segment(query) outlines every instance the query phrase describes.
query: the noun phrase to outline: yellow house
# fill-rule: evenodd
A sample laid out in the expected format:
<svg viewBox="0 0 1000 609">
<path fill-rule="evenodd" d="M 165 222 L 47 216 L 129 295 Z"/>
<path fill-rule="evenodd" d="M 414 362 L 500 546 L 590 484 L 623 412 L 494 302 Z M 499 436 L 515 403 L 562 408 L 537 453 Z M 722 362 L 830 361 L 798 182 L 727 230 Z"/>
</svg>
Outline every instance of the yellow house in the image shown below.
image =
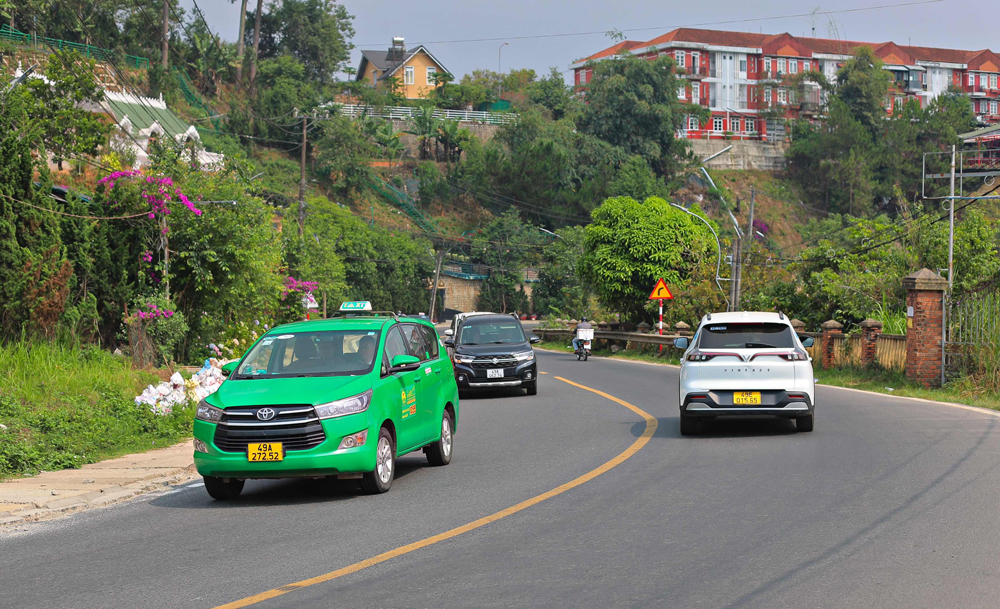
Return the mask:
<svg viewBox="0 0 1000 609">
<path fill-rule="evenodd" d="M 422 44 L 412 49 L 406 49 L 404 38 L 393 38 L 392 46 L 386 51 L 363 50 L 361 62 L 357 71 L 356 80 L 367 83 L 380 89 L 387 87 L 391 78 L 395 79 L 404 97 L 408 99 L 422 99 L 427 97 L 435 85 L 435 75 L 449 72 Z"/>
</svg>

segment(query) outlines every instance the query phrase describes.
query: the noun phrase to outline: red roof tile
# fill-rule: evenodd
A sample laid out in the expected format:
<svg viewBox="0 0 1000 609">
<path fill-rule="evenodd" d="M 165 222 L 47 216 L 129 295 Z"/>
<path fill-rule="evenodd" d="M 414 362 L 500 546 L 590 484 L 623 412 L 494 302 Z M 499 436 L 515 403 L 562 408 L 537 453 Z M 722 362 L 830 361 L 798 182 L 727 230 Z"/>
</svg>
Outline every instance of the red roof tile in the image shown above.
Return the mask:
<svg viewBox="0 0 1000 609">
<path fill-rule="evenodd" d="M 670 42 L 685 42 L 726 46 L 758 48 L 767 35 L 745 32 L 737 32 L 687 28 L 679 28 L 647 42 L 644 46 L 650 46 Z"/>
<path fill-rule="evenodd" d="M 580 62 L 598 59 L 611 56 L 618 54 L 622 50 L 629 50 L 645 44 L 639 41 L 633 41 L 625 40 L 610 47 L 582 59 L 578 60 Z"/>
</svg>

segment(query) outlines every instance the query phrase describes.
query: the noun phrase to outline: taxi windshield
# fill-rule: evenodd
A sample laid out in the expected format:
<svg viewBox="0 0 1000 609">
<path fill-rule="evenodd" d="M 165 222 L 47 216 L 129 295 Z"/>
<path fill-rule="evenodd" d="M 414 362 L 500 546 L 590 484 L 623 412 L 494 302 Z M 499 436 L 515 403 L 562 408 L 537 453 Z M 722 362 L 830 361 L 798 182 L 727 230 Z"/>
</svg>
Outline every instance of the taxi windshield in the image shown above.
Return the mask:
<svg viewBox="0 0 1000 609">
<path fill-rule="evenodd" d="M 269 335 L 261 339 L 245 357 L 237 371 L 234 380 L 289 377 L 342 376 L 366 374 L 373 369 L 379 338 L 379 332 L 367 330 L 338 330 L 334 331 L 303 331 Z"/>
<path fill-rule="evenodd" d="M 492 344 L 517 344 L 526 342 L 521 326 L 516 320 L 474 319 L 464 322 L 460 328 L 459 345 Z"/>
</svg>

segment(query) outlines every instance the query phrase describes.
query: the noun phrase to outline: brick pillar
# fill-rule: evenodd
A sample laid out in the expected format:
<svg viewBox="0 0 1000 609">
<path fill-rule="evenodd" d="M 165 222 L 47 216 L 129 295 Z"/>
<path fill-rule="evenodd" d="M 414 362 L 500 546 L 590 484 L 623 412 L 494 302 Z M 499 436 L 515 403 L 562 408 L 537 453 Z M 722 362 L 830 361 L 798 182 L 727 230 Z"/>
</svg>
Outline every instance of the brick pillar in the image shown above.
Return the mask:
<svg viewBox="0 0 1000 609">
<path fill-rule="evenodd" d="M 930 270 L 925 268 L 904 278 L 903 285 L 907 291 L 906 377 L 928 387 L 940 387 L 941 365 L 943 294 L 947 287 L 947 280 Z"/>
<path fill-rule="evenodd" d="M 835 367 L 834 344 L 834 337 L 841 335 L 842 331 L 843 325 L 833 320 L 829 320 L 821 324 L 822 334 L 822 363 L 824 368 L 828 369 Z"/>
<path fill-rule="evenodd" d="M 883 322 L 870 318 L 865 320 L 860 324 L 862 328 L 861 349 L 861 366 L 866 368 L 875 365 L 877 361 L 877 353 L 876 348 L 878 337 L 882 332 Z"/>
<path fill-rule="evenodd" d="M 796 334 L 801 334 L 805 329 L 805 323 L 798 319 L 794 319 L 789 321 L 791 326 L 792 326 L 793 330 Z"/>
<path fill-rule="evenodd" d="M 690 325 L 682 321 L 680 321 L 674 324 L 675 331 L 678 336 L 687 337 L 691 336 L 692 334 L 690 331 Z"/>
</svg>

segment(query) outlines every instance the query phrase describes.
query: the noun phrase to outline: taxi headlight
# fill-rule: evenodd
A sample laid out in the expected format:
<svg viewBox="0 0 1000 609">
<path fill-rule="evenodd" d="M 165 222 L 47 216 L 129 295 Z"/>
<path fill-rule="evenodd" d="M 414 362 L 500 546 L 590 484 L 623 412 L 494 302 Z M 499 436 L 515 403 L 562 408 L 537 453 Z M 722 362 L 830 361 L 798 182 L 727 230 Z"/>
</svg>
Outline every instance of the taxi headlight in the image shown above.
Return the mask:
<svg viewBox="0 0 1000 609">
<path fill-rule="evenodd" d="M 519 362 L 530 361 L 534 359 L 534 354 L 532 350 L 527 350 L 529 351 L 519 352 L 513 354 L 514 358 Z"/>
<path fill-rule="evenodd" d="M 215 423 L 221 420 L 224 411 L 207 403 L 203 398 L 197 406 L 196 415 L 196 419 Z"/>
<path fill-rule="evenodd" d="M 316 415 L 321 419 L 325 419 L 343 416 L 363 412 L 367 410 L 372 396 L 372 389 L 360 394 L 352 397 L 315 406 Z"/>
</svg>

